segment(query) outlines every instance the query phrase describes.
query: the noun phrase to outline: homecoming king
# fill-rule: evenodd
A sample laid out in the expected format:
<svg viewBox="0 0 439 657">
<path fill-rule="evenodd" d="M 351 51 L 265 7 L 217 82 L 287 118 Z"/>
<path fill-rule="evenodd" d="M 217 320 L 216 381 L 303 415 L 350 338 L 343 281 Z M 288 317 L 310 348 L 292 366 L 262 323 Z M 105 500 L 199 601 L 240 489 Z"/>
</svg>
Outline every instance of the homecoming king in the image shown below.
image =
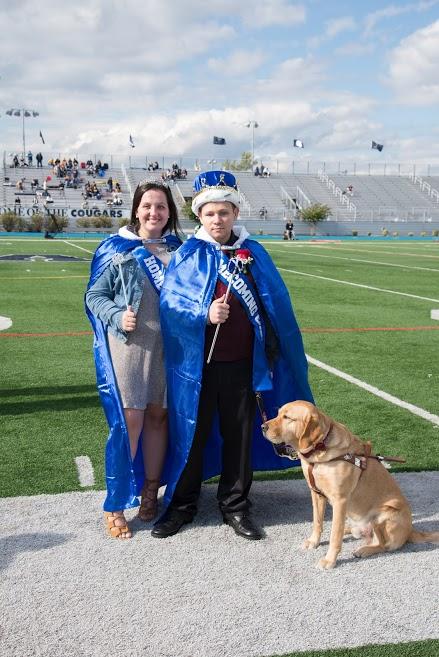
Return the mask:
<svg viewBox="0 0 439 657">
<path fill-rule="evenodd" d="M 250 239 L 246 228 L 234 225 L 239 213 L 239 193 L 234 175 L 225 171 L 208 171 L 197 176 L 194 182 L 193 212 L 197 215 L 202 227 L 180 247 L 168 268 L 160 299 L 160 308 L 168 386 L 169 444 L 170 467 L 165 498 L 167 510 L 151 531 L 154 537 L 165 538 L 176 533 L 195 516 L 202 480 L 220 474 L 217 497 L 223 520 L 241 537 L 256 540 L 264 537 L 250 515 L 249 493 L 254 469 L 269 470 L 291 466 L 273 452 L 271 445 L 263 439 L 259 426 L 254 429 L 256 406 L 255 392 L 262 393 L 268 416 L 273 417 L 281 405 L 295 399 L 313 400 L 307 378 L 307 365 L 300 332 L 294 316 L 288 292 L 269 255 L 259 243 Z"/>
</svg>

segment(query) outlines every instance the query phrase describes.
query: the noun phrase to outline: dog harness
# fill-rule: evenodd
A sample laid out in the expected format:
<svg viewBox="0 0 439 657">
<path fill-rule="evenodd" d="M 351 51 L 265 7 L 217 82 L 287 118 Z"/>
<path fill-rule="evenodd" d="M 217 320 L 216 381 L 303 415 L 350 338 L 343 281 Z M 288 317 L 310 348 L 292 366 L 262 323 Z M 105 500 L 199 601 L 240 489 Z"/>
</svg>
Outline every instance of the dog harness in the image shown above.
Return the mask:
<svg viewBox="0 0 439 657">
<path fill-rule="evenodd" d="M 378 461 L 387 468 L 390 467 L 389 462 L 406 463 L 405 459 L 398 457 L 394 457 L 375 455 L 371 454 L 372 448 L 371 444 L 369 441 L 364 444 L 364 454 L 349 453 L 339 456 L 324 462 L 327 463 L 338 461 L 342 461 L 350 463 L 354 466 L 360 468 L 360 478 L 363 471 L 367 469 L 367 465 L 368 459 L 374 459 Z M 317 494 L 326 498 L 325 494 L 317 488 L 313 472 L 315 463 L 308 463 L 308 475 L 310 488 Z M 299 457 L 306 459 L 311 455 L 319 451 L 326 451 L 326 446 L 325 441 L 332 427 L 332 424 L 323 441 L 317 444 L 314 449 L 306 454 L 299 453 Z"/>
</svg>

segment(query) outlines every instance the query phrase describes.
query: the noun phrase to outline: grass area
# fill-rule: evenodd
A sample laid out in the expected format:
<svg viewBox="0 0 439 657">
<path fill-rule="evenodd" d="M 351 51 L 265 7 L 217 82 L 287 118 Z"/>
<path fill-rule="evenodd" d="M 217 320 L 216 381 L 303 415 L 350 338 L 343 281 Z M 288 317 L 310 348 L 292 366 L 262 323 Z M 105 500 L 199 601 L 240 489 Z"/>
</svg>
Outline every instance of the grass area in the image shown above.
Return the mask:
<svg viewBox="0 0 439 657">
<path fill-rule="evenodd" d="M 281 657 L 433 657 L 439 653 L 439 640 L 426 640 L 424 641 L 396 644 L 374 645 L 369 645 L 352 648 L 344 648 L 326 651 L 312 651 L 288 653 Z"/>
<path fill-rule="evenodd" d="M 98 243 L 90 241 L 34 240 L 1 238 L 0 256 L 14 253 L 46 256 L 35 260 L 0 261 L 0 283 L 2 287 L 1 315 L 13 318 L 12 328 L 0 333 L 0 356 L 2 367 L 0 389 L 3 435 L 0 464 L 0 496 L 61 492 L 80 489 L 74 459 L 78 455 L 89 455 L 96 473 L 96 489 L 104 487 L 103 456 L 107 427 L 96 390 L 91 335 L 55 336 L 57 332 L 88 332 L 90 328 L 83 309 L 83 294 L 88 279 L 89 263 L 49 260 L 57 254 L 88 259 Z M 439 307 L 439 243 L 355 243 L 324 245 L 265 243 L 275 260 L 290 291 L 308 355 L 431 413 L 439 415 L 439 366 L 437 352 L 439 322 L 430 319 L 430 308 Z M 408 461 L 394 470 L 437 469 L 439 464 L 439 427 L 434 424 L 371 394 L 311 364 L 310 380 L 318 405 L 362 438 L 372 440 L 375 449 L 381 453 L 405 457 Z M 428 300 L 351 286 L 351 282 L 437 299 L 437 304 Z M 257 474 L 260 479 L 302 476 L 296 471 Z M 48 337 L 12 337 L 12 333 L 50 333 Z M 326 332 L 335 329 L 356 329 L 348 332 Z M 325 277 L 318 279 L 300 274 L 311 274 Z M 358 262 L 367 259 L 381 264 Z M 329 277 L 346 283 L 330 282 Z"/>
</svg>

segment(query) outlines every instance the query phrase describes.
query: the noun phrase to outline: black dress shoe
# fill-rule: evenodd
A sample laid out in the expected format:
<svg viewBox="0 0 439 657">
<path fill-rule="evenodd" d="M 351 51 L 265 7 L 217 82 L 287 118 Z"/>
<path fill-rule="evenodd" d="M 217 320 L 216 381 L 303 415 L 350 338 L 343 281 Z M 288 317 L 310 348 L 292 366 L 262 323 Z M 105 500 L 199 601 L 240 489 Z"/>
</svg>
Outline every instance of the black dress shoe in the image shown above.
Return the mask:
<svg viewBox="0 0 439 657">
<path fill-rule="evenodd" d="M 181 514 L 175 511 L 168 512 L 154 526 L 151 532 L 151 536 L 158 538 L 165 538 L 176 534 L 184 525 L 192 522 L 192 518 Z"/>
<path fill-rule="evenodd" d="M 223 514 L 224 522 L 232 527 L 237 535 L 238 535 L 251 540 L 261 540 L 264 536 L 261 530 L 256 526 L 248 515 L 238 514 Z"/>
</svg>

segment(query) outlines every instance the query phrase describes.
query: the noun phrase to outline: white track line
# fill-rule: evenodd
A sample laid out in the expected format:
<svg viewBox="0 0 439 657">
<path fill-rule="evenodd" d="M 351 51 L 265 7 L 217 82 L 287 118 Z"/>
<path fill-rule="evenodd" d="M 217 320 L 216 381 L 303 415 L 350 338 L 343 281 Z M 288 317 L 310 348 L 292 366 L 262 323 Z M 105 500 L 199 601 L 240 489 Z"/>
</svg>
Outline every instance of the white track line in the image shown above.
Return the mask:
<svg viewBox="0 0 439 657">
<path fill-rule="evenodd" d="M 307 356 L 307 360 L 312 364 L 371 393 L 375 395 L 420 417 L 438 426 L 439 426 L 439 416 L 431 413 L 421 408 L 400 399 L 362 381 L 346 373 L 324 363 L 308 355 Z"/>
<path fill-rule="evenodd" d="M 373 264 L 391 267 L 396 267 L 405 269 L 426 271 L 431 272 L 439 272 L 439 269 L 413 266 L 391 263 L 376 261 L 371 261 L 363 259 L 346 257 L 333 255 L 329 255 L 318 253 L 311 253 L 305 252 L 301 250 L 299 255 L 303 255 L 313 257 L 338 259 L 369 264 Z M 283 249 L 282 251 L 275 251 L 278 253 L 284 253 Z M 271 252 L 276 249 L 270 249 Z"/>
<path fill-rule="evenodd" d="M 74 459 L 78 471 L 78 475 L 79 481 L 81 487 L 89 487 L 95 485 L 94 470 L 90 458 L 86 456 L 79 456 Z"/>
<path fill-rule="evenodd" d="M 66 240 L 63 240 L 64 243 L 76 248 L 77 248 L 91 254 L 95 253 L 94 252 L 72 243 Z"/>
<path fill-rule="evenodd" d="M 439 299 L 434 298 L 430 298 L 402 292 L 355 283 L 348 281 L 336 279 L 332 278 L 298 271 L 279 267 L 277 267 L 278 270 L 299 275 L 312 277 L 332 282 L 348 285 L 365 289 L 393 294 L 428 301 L 439 302 Z"/>
</svg>

